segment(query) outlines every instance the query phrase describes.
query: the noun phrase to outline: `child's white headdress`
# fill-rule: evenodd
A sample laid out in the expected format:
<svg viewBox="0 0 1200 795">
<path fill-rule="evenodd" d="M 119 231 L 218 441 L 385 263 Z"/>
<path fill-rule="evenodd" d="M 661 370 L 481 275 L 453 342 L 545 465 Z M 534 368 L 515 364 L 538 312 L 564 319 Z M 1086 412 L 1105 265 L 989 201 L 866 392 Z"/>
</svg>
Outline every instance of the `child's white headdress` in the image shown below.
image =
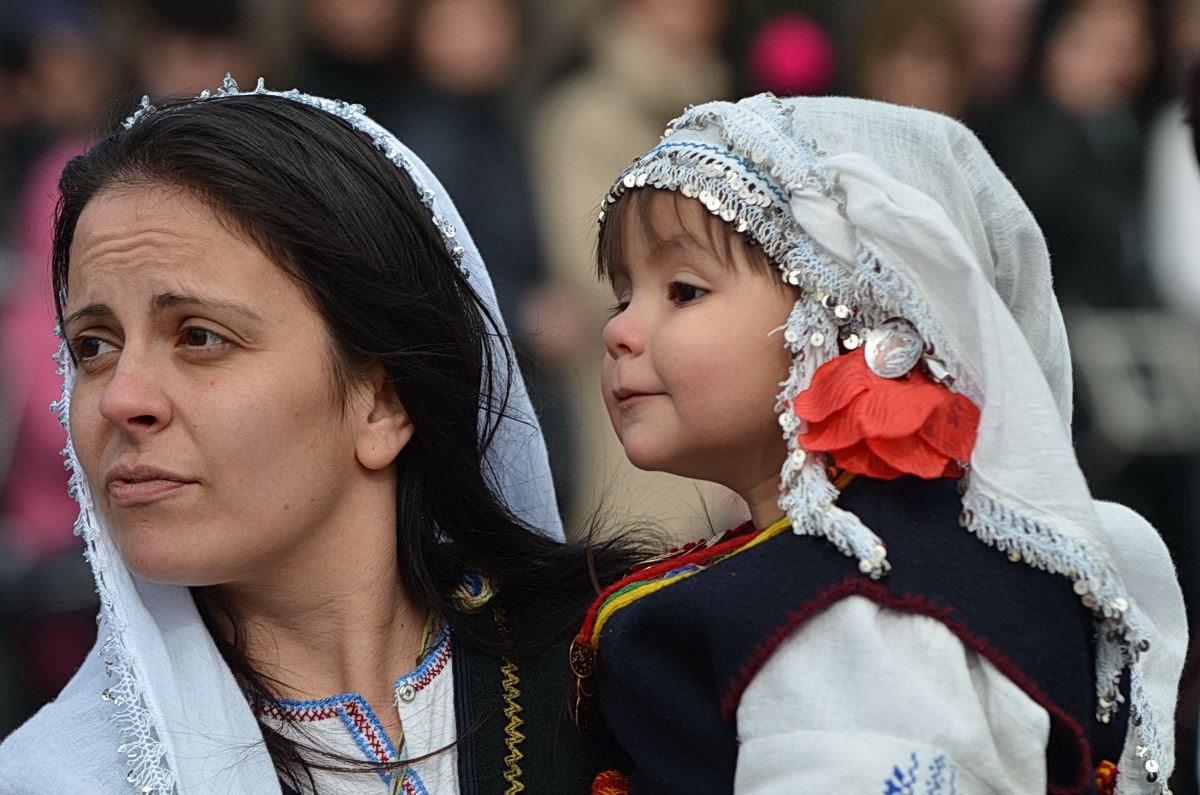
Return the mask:
<svg viewBox="0 0 1200 795">
<path fill-rule="evenodd" d="M 1013 560 L 1067 576 L 1098 623 L 1097 716 L 1106 721 L 1118 707 L 1120 672 L 1128 667 L 1132 697 L 1131 740 L 1121 767 L 1121 792 L 1160 791 L 1173 762 L 1172 707 L 1187 639 L 1182 601 L 1165 548 L 1153 528 L 1126 508 L 1092 500 L 1074 455 L 1070 433 L 1072 386 L 1066 334 L 1052 288 L 1048 253 L 1039 226 L 973 134 L 948 117 L 915 109 L 845 98 L 777 98 L 763 94 L 734 103 L 716 102 L 690 108 L 670 125 L 660 144 L 624 171 L 605 207 L 627 189 L 650 186 L 693 197 L 756 244 L 778 265 L 782 279 L 803 290 L 782 332 L 794 361 L 776 405 L 790 454 L 781 471 L 781 503 L 798 533 L 824 536 L 876 578 L 887 575 L 886 547 L 857 517 L 838 508 L 823 456 L 805 454 L 797 439 L 806 429 L 792 407 L 819 367 L 901 317 L 917 335 L 908 366 L 920 359 L 927 375 L 970 399 L 980 412 L 977 436 L 964 479 L 962 526 Z"/>
</svg>

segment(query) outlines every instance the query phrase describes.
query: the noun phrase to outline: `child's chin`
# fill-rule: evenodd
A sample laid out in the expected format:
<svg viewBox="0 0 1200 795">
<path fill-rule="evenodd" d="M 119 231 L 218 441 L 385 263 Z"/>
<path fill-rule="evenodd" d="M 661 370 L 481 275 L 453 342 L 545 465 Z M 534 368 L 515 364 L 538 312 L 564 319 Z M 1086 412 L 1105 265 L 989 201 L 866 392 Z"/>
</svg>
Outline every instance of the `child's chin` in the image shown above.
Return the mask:
<svg viewBox="0 0 1200 795">
<path fill-rule="evenodd" d="M 626 456 L 630 463 L 637 469 L 648 472 L 660 472 L 687 477 L 692 476 L 680 470 L 676 462 L 672 462 L 663 458 L 662 456 L 651 453 L 642 453 L 637 450 L 626 447 Z"/>
<path fill-rule="evenodd" d="M 630 463 L 636 468 L 643 471 L 663 471 L 663 464 L 656 456 L 639 453 L 636 448 L 631 449 L 628 445 L 625 449 L 626 456 Z"/>
</svg>

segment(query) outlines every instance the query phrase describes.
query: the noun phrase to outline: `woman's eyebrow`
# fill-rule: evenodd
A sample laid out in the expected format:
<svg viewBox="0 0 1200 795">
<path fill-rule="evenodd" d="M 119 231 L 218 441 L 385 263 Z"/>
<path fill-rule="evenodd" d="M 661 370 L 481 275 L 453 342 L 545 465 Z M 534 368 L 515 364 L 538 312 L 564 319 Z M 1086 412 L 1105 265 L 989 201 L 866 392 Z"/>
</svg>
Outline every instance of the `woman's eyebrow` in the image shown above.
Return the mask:
<svg viewBox="0 0 1200 795">
<path fill-rule="evenodd" d="M 63 328 L 85 317 L 98 319 L 111 320 L 115 318 L 115 314 L 109 306 L 105 304 L 96 303 L 85 306 L 65 317 L 62 323 Z"/>
<path fill-rule="evenodd" d="M 234 312 L 245 317 L 250 320 L 259 321 L 263 319 L 261 315 L 245 304 L 227 299 L 211 299 L 177 293 L 164 293 L 155 296 L 151 302 L 151 315 L 158 315 L 170 308 L 185 305 L 190 305 L 220 309 Z"/>
<path fill-rule="evenodd" d="M 234 312 L 250 320 L 261 321 L 262 316 L 246 305 L 238 302 L 224 299 L 206 299 L 186 294 L 172 293 L 164 293 L 154 297 L 151 302 L 151 315 L 158 315 L 170 308 L 185 305 L 215 308 Z M 64 327 L 84 318 L 107 320 L 113 320 L 116 316 L 113 310 L 107 304 L 95 303 L 83 307 L 65 317 L 63 321 Z"/>
</svg>

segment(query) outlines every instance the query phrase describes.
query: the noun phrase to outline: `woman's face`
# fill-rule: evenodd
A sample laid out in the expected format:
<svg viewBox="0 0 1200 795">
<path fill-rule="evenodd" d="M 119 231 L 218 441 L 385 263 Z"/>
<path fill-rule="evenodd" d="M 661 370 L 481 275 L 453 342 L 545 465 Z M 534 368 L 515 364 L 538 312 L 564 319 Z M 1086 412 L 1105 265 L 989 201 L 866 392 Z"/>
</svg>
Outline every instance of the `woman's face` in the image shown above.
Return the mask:
<svg viewBox="0 0 1200 795">
<path fill-rule="evenodd" d="M 126 565 L 146 580 L 184 585 L 250 584 L 321 561 L 343 559 L 349 533 L 368 521 L 380 522 L 380 494 L 390 493 L 392 470 L 363 453 L 371 438 L 373 382 L 352 383 L 345 398 L 339 398 L 325 325 L 296 281 L 192 194 L 168 186 L 109 189 L 89 201 L 79 219 L 71 253 L 64 331 L 79 365 L 69 415 L 74 448 Z"/>
</svg>

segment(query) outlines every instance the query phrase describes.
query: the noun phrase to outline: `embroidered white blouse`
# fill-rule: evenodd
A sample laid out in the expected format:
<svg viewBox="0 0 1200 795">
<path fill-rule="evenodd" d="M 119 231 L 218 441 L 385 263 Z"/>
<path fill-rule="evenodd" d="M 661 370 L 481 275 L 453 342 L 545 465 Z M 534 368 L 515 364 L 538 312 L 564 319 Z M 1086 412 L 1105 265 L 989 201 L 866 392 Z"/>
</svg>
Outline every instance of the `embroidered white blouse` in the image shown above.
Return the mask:
<svg viewBox="0 0 1200 795">
<path fill-rule="evenodd" d="M 402 758 L 415 758 L 438 752 L 395 773 L 347 773 L 312 770 L 317 792 L 335 792 L 347 795 L 379 795 L 383 793 L 403 793 L 407 795 L 426 795 L 430 793 L 457 792 L 457 751 L 452 745 L 457 738 L 451 644 L 448 629 L 444 623 L 432 648 L 414 671 L 398 678 L 394 684 L 395 703 L 404 729 L 403 747 L 397 750 L 379 717 L 358 693 L 345 693 L 318 700 L 280 702 L 293 722 L 284 722 L 279 715 L 268 712 L 267 721 L 287 737 L 308 744 L 314 744 L 343 756 L 374 762 L 394 762 Z"/>
<path fill-rule="evenodd" d="M 1045 749 L 1049 740 L 1050 721 L 1047 712 L 985 659 L 965 647 L 951 631 L 935 619 L 891 610 L 860 596 L 851 596 L 821 612 L 786 640 L 747 687 L 737 713 L 740 745 L 734 791 L 751 795 L 789 795 L 795 792 L 997 794 L 1046 793 Z"/>
</svg>

